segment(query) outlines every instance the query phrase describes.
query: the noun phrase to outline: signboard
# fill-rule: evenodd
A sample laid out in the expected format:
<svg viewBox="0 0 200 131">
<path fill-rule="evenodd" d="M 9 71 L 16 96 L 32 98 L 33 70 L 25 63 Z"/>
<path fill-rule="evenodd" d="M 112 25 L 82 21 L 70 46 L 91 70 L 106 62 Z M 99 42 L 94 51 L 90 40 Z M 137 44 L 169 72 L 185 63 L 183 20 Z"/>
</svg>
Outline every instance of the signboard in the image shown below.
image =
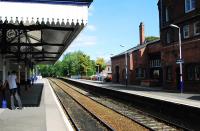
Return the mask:
<svg viewBox="0 0 200 131">
<path fill-rule="evenodd" d="M 177 59 L 176 62 L 176 64 L 184 63 L 184 60 L 180 59 Z"/>
</svg>

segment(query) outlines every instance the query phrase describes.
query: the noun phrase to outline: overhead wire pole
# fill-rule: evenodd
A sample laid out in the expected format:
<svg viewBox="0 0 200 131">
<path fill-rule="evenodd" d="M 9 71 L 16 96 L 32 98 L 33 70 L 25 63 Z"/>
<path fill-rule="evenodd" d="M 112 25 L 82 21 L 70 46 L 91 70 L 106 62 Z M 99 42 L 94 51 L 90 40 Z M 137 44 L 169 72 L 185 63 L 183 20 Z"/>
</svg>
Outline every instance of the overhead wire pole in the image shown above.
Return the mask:
<svg viewBox="0 0 200 131">
<path fill-rule="evenodd" d="M 127 61 L 127 55 L 128 51 L 126 49 L 125 56 L 125 84 L 127 89 L 128 83 L 128 69 L 127 64 L 128 66 Z M 126 47 L 124 45 L 120 45 L 122 47 Z"/>
<path fill-rule="evenodd" d="M 125 75 L 126 79 L 126 87 L 127 89 L 128 81 L 128 71 L 127 67 L 128 69 L 127 64 L 127 52 L 126 50 L 125 57 L 125 61 L 126 65 L 124 66 L 126 66 L 125 71 L 126 69 L 126 77 Z"/>
</svg>

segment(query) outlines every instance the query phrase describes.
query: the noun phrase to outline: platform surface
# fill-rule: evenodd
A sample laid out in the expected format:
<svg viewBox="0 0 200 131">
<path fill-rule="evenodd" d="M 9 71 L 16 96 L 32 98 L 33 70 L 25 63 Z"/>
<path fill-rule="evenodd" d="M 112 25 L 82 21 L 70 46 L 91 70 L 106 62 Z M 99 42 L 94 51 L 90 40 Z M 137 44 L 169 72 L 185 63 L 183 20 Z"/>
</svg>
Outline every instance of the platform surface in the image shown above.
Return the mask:
<svg viewBox="0 0 200 131">
<path fill-rule="evenodd" d="M 30 103 L 34 103 L 37 101 L 39 94 L 37 94 L 37 93 L 41 92 L 37 90 L 37 85 L 39 85 L 44 84 L 40 103 L 38 107 L 25 107 L 21 110 L 17 109 L 16 110 L 4 109 L 0 109 L 0 131 L 64 131 L 73 130 L 69 122 L 66 118 L 62 109 L 47 79 L 43 79 L 41 80 L 37 80 L 36 84 L 32 87 L 30 88 L 36 88 L 34 89 L 30 89 L 26 92 L 22 91 L 22 93 L 28 93 L 26 94 L 22 94 L 22 102 L 25 102 L 26 106 Z"/>
<path fill-rule="evenodd" d="M 70 80 L 79 82 L 91 85 L 98 87 L 105 88 L 122 92 L 124 92 L 141 96 L 148 97 L 155 99 L 157 99 L 174 103 L 181 104 L 194 107 L 200 108 L 200 94 L 194 93 L 182 93 L 174 91 L 164 90 L 162 88 L 146 87 L 134 85 L 129 85 L 127 86 L 120 84 L 107 83 L 100 81 L 96 81 L 80 79 L 70 79 Z"/>
</svg>

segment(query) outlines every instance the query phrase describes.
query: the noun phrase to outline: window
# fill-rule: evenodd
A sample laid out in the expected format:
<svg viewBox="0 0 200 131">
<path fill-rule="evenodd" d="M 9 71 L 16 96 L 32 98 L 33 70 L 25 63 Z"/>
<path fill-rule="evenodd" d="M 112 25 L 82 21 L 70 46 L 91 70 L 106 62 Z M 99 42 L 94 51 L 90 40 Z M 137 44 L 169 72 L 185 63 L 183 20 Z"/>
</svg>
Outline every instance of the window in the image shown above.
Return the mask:
<svg viewBox="0 0 200 131">
<path fill-rule="evenodd" d="M 199 35 L 200 33 L 200 22 L 196 22 L 195 24 L 194 22 L 194 35 Z"/>
<path fill-rule="evenodd" d="M 144 78 L 145 76 L 145 69 L 139 68 L 137 68 L 136 71 L 136 78 Z"/>
<path fill-rule="evenodd" d="M 166 78 L 168 81 L 172 81 L 172 67 L 167 67 L 166 70 Z"/>
<path fill-rule="evenodd" d="M 195 66 L 195 75 L 194 73 L 195 77 L 194 76 L 195 80 L 200 80 L 200 66 Z"/>
<path fill-rule="evenodd" d="M 200 65 L 191 65 L 187 68 L 187 72 L 188 80 L 200 80 Z"/>
<path fill-rule="evenodd" d="M 160 77 L 160 70 L 156 69 L 158 70 L 154 70 L 153 73 L 153 78 L 155 79 L 159 79 Z"/>
<path fill-rule="evenodd" d="M 165 17 L 167 23 L 169 20 L 169 12 L 168 7 L 166 7 L 165 11 L 166 19 Z"/>
<path fill-rule="evenodd" d="M 195 9 L 196 0 L 185 0 L 185 13 L 187 13 Z"/>
<path fill-rule="evenodd" d="M 183 28 L 183 37 L 185 38 L 189 38 L 189 25 L 185 25 Z"/>
<path fill-rule="evenodd" d="M 167 36 L 165 37 L 167 37 L 166 42 L 167 40 L 167 44 L 171 43 L 170 32 L 167 32 Z"/>
<path fill-rule="evenodd" d="M 150 60 L 150 66 L 151 68 L 156 67 L 161 67 L 161 63 L 160 59 L 153 59 L 155 60 Z"/>
</svg>

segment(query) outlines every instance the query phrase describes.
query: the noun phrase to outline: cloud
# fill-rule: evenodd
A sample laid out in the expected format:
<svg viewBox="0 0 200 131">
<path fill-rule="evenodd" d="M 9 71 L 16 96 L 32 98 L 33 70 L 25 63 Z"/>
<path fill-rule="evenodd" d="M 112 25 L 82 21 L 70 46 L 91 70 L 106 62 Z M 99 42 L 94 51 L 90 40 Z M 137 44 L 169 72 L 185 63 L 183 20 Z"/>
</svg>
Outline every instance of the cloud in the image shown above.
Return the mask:
<svg viewBox="0 0 200 131">
<path fill-rule="evenodd" d="M 88 31 L 96 31 L 96 27 L 93 25 L 87 25 L 86 28 Z"/>
<path fill-rule="evenodd" d="M 109 52 L 101 51 L 97 51 L 96 53 L 95 51 L 91 57 L 91 59 L 96 60 L 98 58 L 104 58 L 104 59 L 106 62 L 110 60 L 111 54 L 110 56 Z"/>
<path fill-rule="evenodd" d="M 96 44 L 96 37 L 94 36 L 85 35 L 81 35 L 78 37 L 77 38 L 71 45 L 71 47 L 75 48 L 76 47 L 84 47 L 91 46 Z"/>
<path fill-rule="evenodd" d="M 88 15 L 91 16 L 93 15 L 94 7 L 95 6 L 91 5 L 88 12 Z"/>
<path fill-rule="evenodd" d="M 80 34 L 71 44 L 66 50 L 64 54 L 66 54 L 66 53 L 75 51 L 80 50 L 84 48 L 88 48 L 93 46 L 96 45 L 97 41 L 97 40 L 96 36 L 92 36 L 88 35 Z"/>
</svg>

